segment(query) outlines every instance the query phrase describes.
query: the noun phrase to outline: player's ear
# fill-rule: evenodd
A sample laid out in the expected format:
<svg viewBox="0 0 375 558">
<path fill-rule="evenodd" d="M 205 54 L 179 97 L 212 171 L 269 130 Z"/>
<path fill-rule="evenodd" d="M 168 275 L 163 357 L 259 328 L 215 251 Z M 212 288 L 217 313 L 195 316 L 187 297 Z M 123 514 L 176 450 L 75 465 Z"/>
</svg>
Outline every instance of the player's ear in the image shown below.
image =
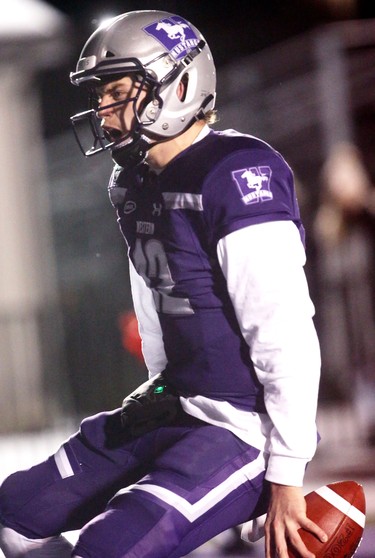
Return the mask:
<svg viewBox="0 0 375 558">
<path fill-rule="evenodd" d="M 177 91 L 177 95 L 180 101 L 184 102 L 187 92 L 189 77 L 187 73 L 182 76 L 182 77 L 178 85 Z"/>
</svg>

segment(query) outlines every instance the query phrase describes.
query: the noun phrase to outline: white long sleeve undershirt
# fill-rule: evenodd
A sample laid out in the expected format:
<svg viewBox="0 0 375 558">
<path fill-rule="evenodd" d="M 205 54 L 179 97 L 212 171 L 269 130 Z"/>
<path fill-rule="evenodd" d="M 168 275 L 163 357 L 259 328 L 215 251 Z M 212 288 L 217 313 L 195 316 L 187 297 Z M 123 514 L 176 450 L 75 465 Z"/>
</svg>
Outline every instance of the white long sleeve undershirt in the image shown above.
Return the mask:
<svg viewBox="0 0 375 558">
<path fill-rule="evenodd" d="M 272 423 L 269 442 L 266 448 L 270 454 L 266 479 L 283 484 L 302 485 L 306 463 L 311 459 L 316 449 L 317 437 L 315 420 L 320 372 L 320 349 L 313 321 L 314 307 L 310 299 L 307 283 L 303 267 L 305 263 L 305 253 L 297 227 L 290 220 L 256 225 L 234 232 L 218 243 L 218 257 L 227 281 L 227 285 L 243 335 L 249 346 L 251 358 L 260 381 L 264 386 L 266 408 Z"/>
</svg>

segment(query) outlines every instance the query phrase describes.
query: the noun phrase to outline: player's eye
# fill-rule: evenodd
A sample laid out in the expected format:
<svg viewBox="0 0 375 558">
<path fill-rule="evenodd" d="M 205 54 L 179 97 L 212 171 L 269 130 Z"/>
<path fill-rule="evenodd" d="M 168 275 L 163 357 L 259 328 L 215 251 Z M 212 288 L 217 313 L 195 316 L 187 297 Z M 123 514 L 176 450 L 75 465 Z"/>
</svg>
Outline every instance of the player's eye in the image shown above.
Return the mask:
<svg viewBox="0 0 375 558">
<path fill-rule="evenodd" d="M 112 99 L 115 101 L 120 101 L 125 100 L 128 96 L 129 92 L 127 89 L 119 88 L 118 89 L 114 89 L 111 93 Z"/>
<path fill-rule="evenodd" d="M 104 90 L 98 89 L 93 96 L 94 107 L 99 108 L 99 106 L 109 105 L 110 104 L 121 101 L 125 101 L 128 97 L 130 93 L 129 88 L 119 87 L 115 87 L 112 89 Z"/>
</svg>

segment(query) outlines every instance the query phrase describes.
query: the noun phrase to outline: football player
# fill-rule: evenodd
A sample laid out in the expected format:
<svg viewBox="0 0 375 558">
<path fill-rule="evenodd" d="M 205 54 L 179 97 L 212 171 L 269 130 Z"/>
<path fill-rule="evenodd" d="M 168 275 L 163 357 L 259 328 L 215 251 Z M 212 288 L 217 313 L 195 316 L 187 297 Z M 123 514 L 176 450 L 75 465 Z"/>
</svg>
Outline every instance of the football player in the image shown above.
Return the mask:
<svg viewBox="0 0 375 558">
<path fill-rule="evenodd" d="M 317 439 L 315 420 L 320 369 L 319 346 L 312 319 L 314 311 L 303 268 L 305 261 L 304 236 L 290 168 L 281 155 L 262 140 L 234 131 L 213 131 L 216 79 L 213 58 L 206 40 L 196 27 L 178 15 L 153 10 L 123 13 L 96 30 L 86 43 L 71 78 L 72 84 L 88 89 L 90 109 L 71 118 L 79 144 L 87 157 L 108 149 L 115 163 L 108 190 L 128 251 L 132 294 L 150 379 L 124 401 L 122 408 L 85 419 L 77 432 L 44 462 L 7 478 L 0 490 L 1 547 L 6 557 L 147 558 L 175 558 L 184 556 L 222 531 L 266 515 L 265 548 L 266 558 L 287 558 L 288 542 L 304 558 L 313 558 L 297 532 L 303 526 L 324 541 L 325 533 L 307 517 L 302 488 L 306 465 L 314 455 Z M 61 533 L 81 530 L 73 550 Z M 86 147 L 86 123 L 94 140 Z"/>
</svg>

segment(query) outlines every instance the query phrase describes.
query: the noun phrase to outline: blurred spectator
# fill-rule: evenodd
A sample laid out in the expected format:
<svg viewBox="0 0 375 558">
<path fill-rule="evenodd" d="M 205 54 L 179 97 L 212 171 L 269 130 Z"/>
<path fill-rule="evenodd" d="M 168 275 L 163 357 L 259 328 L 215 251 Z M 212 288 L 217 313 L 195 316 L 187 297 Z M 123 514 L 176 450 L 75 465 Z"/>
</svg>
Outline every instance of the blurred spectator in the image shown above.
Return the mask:
<svg viewBox="0 0 375 558">
<path fill-rule="evenodd" d="M 350 144 L 338 144 L 332 151 L 324 166 L 322 174 L 322 198 L 315 222 L 314 231 L 317 248 L 320 304 L 320 332 L 323 366 L 323 384 L 330 398 L 350 401 L 355 407 L 362 431 L 367 439 L 375 445 L 375 346 L 374 279 L 375 215 L 375 196 L 374 189 L 358 149 Z"/>
</svg>

